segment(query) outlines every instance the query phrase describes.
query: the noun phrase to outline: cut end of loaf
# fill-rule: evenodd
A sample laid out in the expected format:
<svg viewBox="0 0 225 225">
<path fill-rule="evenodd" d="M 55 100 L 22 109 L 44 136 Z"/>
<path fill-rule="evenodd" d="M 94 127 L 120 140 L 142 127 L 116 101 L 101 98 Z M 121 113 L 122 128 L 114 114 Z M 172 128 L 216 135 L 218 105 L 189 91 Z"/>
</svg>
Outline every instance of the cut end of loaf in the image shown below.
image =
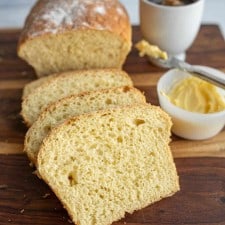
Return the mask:
<svg viewBox="0 0 225 225">
<path fill-rule="evenodd" d="M 68 211 L 75 223 L 82 225 L 106 225 L 118 220 L 124 216 L 126 212 L 131 213 L 163 198 L 170 196 L 179 190 L 178 176 L 168 144 L 170 139 L 170 134 L 171 122 L 169 117 L 157 107 L 151 106 L 147 104 L 111 110 L 77 117 L 70 120 L 53 130 L 48 138 L 44 141 L 38 157 L 38 168 L 41 175 L 54 191 Z"/>
<path fill-rule="evenodd" d="M 25 60 L 32 66 L 33 66 L 38 76 L 42 76 L 65 71 L 72 70 L 110 68 L 121 68 L 131 48 L 131 43 L 126 42 L 119 36 L 108 31 L 94 30 L 84 30 L 80 30 L 72 31 L 55 35 L 48 35 L 46 34 L 40 37 L 27 40 L 22 43 L 21 44 L 18 49 L 18 55 Z"/>
<path fill-rule="evenodd" d="M 92 1 L 88 0 L 44 0 L 46 1 L 38 0 L 29 14 L 25 22 L 25 25 L 21 34 L 18 46 L 18 55 L 33 66 L 39 76 L 43 76 L 50 73 L 79 69 L 104 68 L 121 68 L 131 47 L 131 26 L 127 12 L 125 8 L 119 1 L 115 0 L 111 1 L 107 0 L 96 0 Z"/>
</svg>

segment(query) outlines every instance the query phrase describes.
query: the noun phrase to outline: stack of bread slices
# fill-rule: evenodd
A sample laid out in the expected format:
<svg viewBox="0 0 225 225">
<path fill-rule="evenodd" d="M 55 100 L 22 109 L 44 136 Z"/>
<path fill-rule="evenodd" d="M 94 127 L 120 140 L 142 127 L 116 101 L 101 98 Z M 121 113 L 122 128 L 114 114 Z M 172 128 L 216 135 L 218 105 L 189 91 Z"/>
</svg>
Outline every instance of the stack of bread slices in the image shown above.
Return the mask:
<svg viewBox="0 0 225 225">
<path fill-rule="evenodd" d="M 179 190 L 178 176 L 169 147 L 171 122 L 169 116 L 158 107 L 147 103 L 144 95 L 134 87 L 131 79 L 125 72 L 118 69 L 97 69 L 93 70 L 73 71 L 52 75 L 33 81 L 24 87 L 22 107 L 22 115 L 26 124 L 30 127 L 25 138 L 25 151 L 31 161 L 36 167 L 41 177 L 51 188 L 59 198 L 71 217 L 74 223 L 83 225 L 92 224 L 107 225 L 124 217 L 126 213 L 131 213 L 161 199 L 172 195 Z"/>
<path fill-rule="evenodd" d="M 28 84 L 24 87 L 21 113 L 26 124 L 29 128 L 25 138 L 24 149 L 33 165 L 37 168 L 38 174 L 51 188 L 67 210 L 73 222 L 78 225 L 108 225 L 124 217 L 126 213 L 130 213 L 143 208 L 161 199 L 172 195 L 179 190 L 179 185 L 177 172 L 169 146 L 171 123 L 170 117 L 158 107 L 147 103 L 145 97 L 138 89 L 134 88 L 131 78 L 121 69 L 131 48 L 131 27 L 126 10 L 118 0 L 38 0 L 28 16 L 18 44 L 18 55 L 33 67 L 39 79 Z"/>
</svg>

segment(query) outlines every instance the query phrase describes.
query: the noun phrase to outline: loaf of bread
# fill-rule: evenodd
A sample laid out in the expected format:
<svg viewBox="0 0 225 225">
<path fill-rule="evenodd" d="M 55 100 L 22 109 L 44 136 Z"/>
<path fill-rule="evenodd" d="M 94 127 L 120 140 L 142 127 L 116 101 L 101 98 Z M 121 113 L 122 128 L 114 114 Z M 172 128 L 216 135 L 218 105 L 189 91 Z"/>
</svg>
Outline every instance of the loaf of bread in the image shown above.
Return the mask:
<svg viewBox="0 0 225 225">
<path fill-rule="evenodd" d="M 42 112 L 34 123 L 30 128 L 27 133 L 25 139 L 24 149 L 32 163 L 36 165 L 37 161 L 37 155 L 44 138 L 46 137 L 51 130 L 53 128 L 60 123 L 67 119 L 84 113 L 88 113 L 94 111 L 121 106 L 129 105 L 146 102 L 145 96 L 138 90 L 132 87 L 118 87 L 104 90 L 88 92 L 77 95 L 73 95 L 62 99 L 49 105 L 47 109 Z"/>
<path fill-rule="evenodd" d="M 123 71 L 116 69 L 98 69 L 94 70 L 73 71 L 62 73 L 57 75 L 53 75 L 52 78 L 46 78 L 44 81 L 46 82 L 33 81 L 38 82 L 38 86 L 29 94 L 23 98 L 21 115 L 23 116 L 25 123 L 29 126 L 31 126 L 37 118 L 41 111 L 51 103 L 60 99 L 67 96 L 74 94 L 78 94 L 82 92 L 91 91 L 109 88 L 115 87 L 128 86 L 132 86 L 133 84 L 129 76 Z M 31 83 L 27 85 L 32 85 Z"/>
<path fill-rule="evenodd" d="M 18 55 L 32 66 L 35 70 L 38 76 L 42 76 L 58 72 L 63 72 L 68 70 L 106 68 L 121 68 L 131 48 L 131 26 L 127 12 L 118 0 L 38 0 L 26 20 L 18 45 Z"/>
<path fill-rule="evenodd" d="M 53 129 L 50 134 L 44 141 L 38 155 L 38 170 L 41 176 L 52 189 L 64 205 L 75 224 L 84 225 L 108 225 L 124 216 L 126 212 L 131 213 L 157 201 L 161 199 L 172 195 L 179 190 L 179 185 L 177 173 L 169 147 L 171 122 L 169 117 L 158 107 L 145 104 L 121 108 L 116 108 L 105 111 L 101 111 L 72 118 Z"/>
</svg>

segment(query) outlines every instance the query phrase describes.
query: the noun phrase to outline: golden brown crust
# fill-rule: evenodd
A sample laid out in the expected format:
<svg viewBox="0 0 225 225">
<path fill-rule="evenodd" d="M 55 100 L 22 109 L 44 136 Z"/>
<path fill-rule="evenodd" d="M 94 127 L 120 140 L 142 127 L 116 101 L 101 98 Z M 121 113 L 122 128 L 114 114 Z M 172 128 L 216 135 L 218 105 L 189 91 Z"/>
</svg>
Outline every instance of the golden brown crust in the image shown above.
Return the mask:
<svg viewBox="0 0 225 225">
<path fill-rule="evenodd" d="M 130 43 L 131 37 L 131 28 L 129 18 L 127 13 L 123 5 L 117 0 L 46 0 L 39 0 L 34 6 L 26 20 L 25 25 L 20 38 L 18 47 L 27 40 L 42 36 L 61 33 L 69 32 L 79 30 L 96 30 L 109 31 L 116 34 L 120 36 L 126 41 Z"/>
</svg>

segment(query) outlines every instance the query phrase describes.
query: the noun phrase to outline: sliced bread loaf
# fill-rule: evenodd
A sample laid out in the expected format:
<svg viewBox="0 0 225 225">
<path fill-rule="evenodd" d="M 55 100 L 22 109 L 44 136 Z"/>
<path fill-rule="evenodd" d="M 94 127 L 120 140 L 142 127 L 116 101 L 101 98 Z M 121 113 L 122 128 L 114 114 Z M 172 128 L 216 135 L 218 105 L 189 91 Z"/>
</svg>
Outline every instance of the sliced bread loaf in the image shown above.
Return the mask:
<svg viewBox="0 0 225 225">
<path fill-rule="evenodd" d="M 145 103 L 146 101 L 145 97 L 140 91 L 135 88 L 131 87 L 120 87 L 116 88 L 108 89 L 100 91 L 95 91 L 83 93 L 79 95 L 71 95 L 51 104 L 42 112 L 34 123 L 30 128 L 27 133 L 25 139 L 25 150 L 30 160 L 36 165 L 37 156 L 38 152 L 43 140 L 47 135 L 53 127 L 67 119 L 81 114 L 104 109 L 111 108 L 118 106 L 131 105 L 137 103 Z"/>
<path fill-rule="evenodd" d="M 179 185 L 177 173 L 169 147 L 171 122 L 169 117 L 158 107 L 145 104 L 102 111 L 90 114 L 84 114 L 78 117 L 74 117 L 53 129 L 49 136 L 45 139 L 38 155 L 38 170 L 42 177 L 53 190 L 67 210 L 75 224 L 84 225 L 107 225 L 123 217 L 126 212 L 131 213 L 161 199 L 172 195 L 179 190 Z"/>
<path fill-rule="evenodd" d="M 43 109 L 49 104 L 62 98 L 72 94 L 78 94 L 85 91 L 90 91 L 104 89 L 113 87 L 128 86 L 132 86 L 132 82 L 129 76 L 123 71 L 115 69 L 98 69 L 100 70 L 95 70 L 75 71 L 67 72 L 57 75 L 58 76 L 53 75 L 52 79 L 47 78 L 46 82 L 43 82 L 37 87 L 29 94 L 25 97 L 22 103 L 22 109 L 21 113 L 27 125 L 31 126 L 38 116 Z"/>
</svg>

